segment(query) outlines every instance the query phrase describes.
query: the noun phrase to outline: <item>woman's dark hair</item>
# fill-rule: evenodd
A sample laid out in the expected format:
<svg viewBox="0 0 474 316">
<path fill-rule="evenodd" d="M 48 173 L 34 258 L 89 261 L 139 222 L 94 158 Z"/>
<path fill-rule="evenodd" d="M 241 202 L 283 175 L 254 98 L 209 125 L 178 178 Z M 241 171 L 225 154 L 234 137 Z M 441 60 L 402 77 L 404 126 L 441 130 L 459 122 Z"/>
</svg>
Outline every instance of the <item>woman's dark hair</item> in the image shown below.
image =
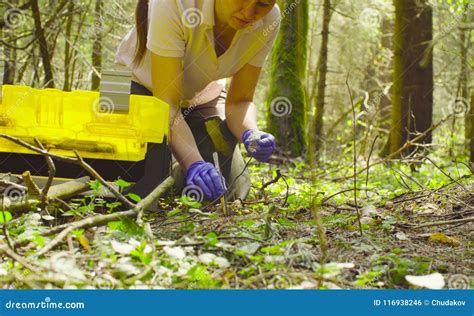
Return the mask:
<svg viewBox="0 0 474 316">
<path fill-rule="evenodd" d="M 137 34 L 137 41 L 135 55 L 133 62 L 134 65 L 139 65 L 144 57 L 146 51 L 146 47 L 148 31 L 148 6 L 149 0 L 139 0 L 136 8 L 135 17 L 136 26 Z"/>
</svg>

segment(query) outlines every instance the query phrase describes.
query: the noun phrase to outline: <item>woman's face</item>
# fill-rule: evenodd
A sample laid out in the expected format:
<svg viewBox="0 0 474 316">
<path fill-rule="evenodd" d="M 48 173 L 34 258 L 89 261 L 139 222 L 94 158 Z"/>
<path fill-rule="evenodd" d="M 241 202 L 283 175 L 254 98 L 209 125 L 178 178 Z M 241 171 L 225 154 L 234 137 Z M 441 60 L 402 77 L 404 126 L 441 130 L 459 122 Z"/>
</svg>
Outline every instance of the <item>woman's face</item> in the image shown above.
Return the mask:
<svg viewBox="0 0 474 316">
<path fill-rule="evenodd" d="M 253 23 L 263 18 L 266 14 L 270 12 L 274 6 L 277 0 L 222 0 L 223 4 L 222 8 L 225 11 L 223 15 L 228 25 L 234 29 L 237 30 L 244 28 Z"/>
</svg>

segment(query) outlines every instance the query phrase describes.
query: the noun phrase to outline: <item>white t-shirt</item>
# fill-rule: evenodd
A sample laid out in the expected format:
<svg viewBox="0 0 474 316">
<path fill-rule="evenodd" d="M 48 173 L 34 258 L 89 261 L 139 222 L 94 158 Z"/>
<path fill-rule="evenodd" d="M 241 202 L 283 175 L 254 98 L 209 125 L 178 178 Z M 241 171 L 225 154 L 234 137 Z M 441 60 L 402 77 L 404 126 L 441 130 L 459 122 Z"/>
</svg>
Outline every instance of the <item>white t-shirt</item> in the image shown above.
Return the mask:
<svg viewBox="0 0 474 316">
<path fill-rule="evenodd" d="M 127 34 L 118 47 L 116 58 L 116 63 L 132 70 L 133 80 L 152 90 L 151 63 L 151 52 L 164 57 L 178 57 L 183 58 L 184 79 L 183 88 L 183 99 L 182 107 L 190 104 L 204 104 L 216 98 L 221 92 L 224 86 L 221 79 L 232 77 L 237 72 L 246 64 L 262 67 L 268 54 L 271 50 L 280 26 L 281 14 L 277 5 L 262 19 L 254 24 L 237 31 L 232 43 L 226 52 L 217 58 L 214 46 L 214 38 L 213 27 L 215 23 L 214 8 L 215 0 L 149 0 L 149 27 L 146 53 L 140 66 L 134 68 L 133 61 L 135 54 L 137 33 L 135 27 Z"/>
</svg>

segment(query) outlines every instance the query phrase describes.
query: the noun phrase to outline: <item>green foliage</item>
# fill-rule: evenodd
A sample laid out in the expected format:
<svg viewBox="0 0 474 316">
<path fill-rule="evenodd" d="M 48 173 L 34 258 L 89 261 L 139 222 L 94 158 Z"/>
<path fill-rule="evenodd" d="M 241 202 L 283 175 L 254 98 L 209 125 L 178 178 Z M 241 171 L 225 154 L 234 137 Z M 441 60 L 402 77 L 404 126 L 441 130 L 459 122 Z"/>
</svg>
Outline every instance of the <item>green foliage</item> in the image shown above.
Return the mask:
<svg viewBox="0 0 474 316">
<path fill-rule="evenodd" d="M 147 243 L 145 239 L 140 245 L 130 253 L 132 257 L 136 258 L 142 263 L 145 265 L 149 265 L 150 264 L 152 259 L 152 255 L 151 252 L 145 252 L 146 247 Z"/>
<path fill-rule="evenodd" d="M 202 204 L 200 202 L 196 201 L 192 198 L 185 195 L 182 195 L 179 199 L 180 202 L 184 205 L 190 208 L 198 209 L 201 208 Z"/>
<path fill-rule="evenodd" d="M 209 232 L 205 237 L 206 242 L 205 245 L 207 247 L 212 247 L 216 245 L 219 241 L 216 233 L 214 232 Z"/>
<path fill-rule="evenodd" d="M 394 225 L 398 222 L 397 221 L 394 217 L 388 216 L 382 221 L 381 228 L 388 231 L 392 229 L 393 225 Z"/>
<path fill-rule="evenodd" d="M 123 219 L 119 221 L 109 222 L 108 225 L 109 230 L 114 230 L 119 231 L 131 236 L 138 236 L 143 235 L 143 228 L 139 227 L 136 222 L 128 218 L 123 218 Z"/>
<path fill-rule="evenodd" d="M 361 285 L 365 285 L 374 287 L 377 286 L 377 283 L 381 278 L 385 271 L 382 266 L 377 266 L 363 274 L 357 276 L 357 280 L 354 284 Z"/>
<path fill-rule="evenodd" d="M 388 278 L 391 287 L 403 284 L 405 275 L 422 275 L 429 272 L 429 262 L 426 258 L 418 257 L 408 258 L 403 256 L 401 249 L 395 248 L 390 253 L 383 255 L 373 255 L 371 261 L 374 266 L 372 272 L 380 273 L 377 277 L 384 273 Z M 362 280 L 368 278 L 368 276 L 361 276 Z"/>
<path fill-rule="evenodd" d="M 170 217 L 176 216 L 177 215 L 181 213 L 182 213 L 183 210 L 178 208 L 175 209 L 171 211 L 167 212 L 167 216 Z"/>
<path fill-rule="evenodd" d="M 213 288 L 219 285 L 221 283 L 217 280 L 213 279 L 212 275 L 210 274 L 205 265 L 197 264 L 199 265 L 197 265 L 193 267 L 187 272 L 188 280 L 189 281 L 191 286 L 197 288 Z"/>
<path fill-rule="evenodd" d="M 95 192 L 98 192 L 100 189 L 102 185 L 101 184 L 98 180 L 92 180 L 94 181 L 89 181 L 89 185 L 91 189 Z"/>
<path fill-rule="evenodd" d="M 12 218 L 12 214 L 10 212 L 6 211 L 0 211 L 0 223 L 5 223 L 11 220 Z"/>
<path fill-rule="evenodd" d="M 120 193 L 121 191 L 122 193 L 124 189 L 131 186 L 131 183 L 128 182 L 122 179 L 119 179 L 115 181 L 115 184 L 119 186 Z"/>
<path fill-rule="evenodd" d="M 339 227 L 343 229 L 348 229 L 353 228 L 353 224 L 356 219 L 356 217 L 354 214 L 340 213 L 339 214 L 335 214 L 327 216 L 322 217 L 323 226 L 324 225 L 330 229 L 335 227 Z"/>
<path fill-rule="evenodd" d="M 131 200 L 135 202 L 139 202 L 141 201 L 141 197 L 139 195 L 132 193 L 128 193 L 126 196 L 130 198 Z"/>
</svg>

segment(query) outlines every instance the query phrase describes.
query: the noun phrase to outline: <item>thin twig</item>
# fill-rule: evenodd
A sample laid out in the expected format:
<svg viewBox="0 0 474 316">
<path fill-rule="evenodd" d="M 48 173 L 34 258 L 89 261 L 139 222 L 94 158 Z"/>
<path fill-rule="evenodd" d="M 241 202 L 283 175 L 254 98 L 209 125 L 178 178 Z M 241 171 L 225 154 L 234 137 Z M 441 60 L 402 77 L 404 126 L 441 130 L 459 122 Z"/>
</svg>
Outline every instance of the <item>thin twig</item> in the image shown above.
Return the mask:
<svg viewBox="0 0 474 316">
<path fill-rule="evenodd" d="M 0 254 L 3 253 L 5 254 L 12 259 L 20 264 L 24 267 L 36 274 L 41 274 L 40 270 L 35 267 L 31 264 L 23 257 L 16 253 L 11 249 L 7 246 L 0 246 Z"/>
<path fill-rule="evenodd" d="M 227 201 L 227 196 L 224 192 L 221 197 L 220 200 L 223 214 L 226 218 L 228 216 Z M 222 174 L 221 171 L 220 166 L 218 153 L 214 151 L 213 156 L 214 164 L 218 174 Z M 225 180 L 221 175 L 221 182 L 224 188 L 225 188 Z"/>
<path fill-rule="evenodd" d="M 107 189 L 121 202 L 128 208 L 134 208 L 135 204 L 131 202 L 117 190 L 112 186 L 104 179 L 103 179 L 101 175 L 94 170 L 89 164 L 85 162 L 77 150 L 74 150 L 74 154 L 75 154 L 79 163 L 87 172 L 101 183 Z"/>
<path fill-rule="evenodd" d="M 354 196 L 354 201 L 357 214 L 360 235 L 363 236 L 363 232 L 362 228 L 361 217 L 358 205 L 357 194 L 357 174 L 358 176 L 357 169 L 357 159 L 356 136 L 356 121 L 355 106 L 353 101 L 353 97 L 351 89 L 349 85 L 349 75 L 348 73 L 346 80 L 346 84 L 349 94 L 350 97 L 353 116 L 353 152 L 354 150 L 353 159 L 353 167 L 354 171 L 353 178 L 354 186 L 353 184 Z"/>
<path fill-rule="evenodd" d="M 77 164 L 77 159 L 53 154 L 46 151 L 38 148 L 20 139 L 4 134 L 0 134 L 0 138 L 3 138 L 11 141 L 30 150 L 46 156 L 48 156 L 59 161 L 60 161 Z"/>
<path fill-rule="evenodd" d="M 24 186 L 7 180 L 0 180 L 0 186 L 5 187 L 10 187 L 17 190 L 24 192 L 28 191 L 26 190 L 28 189 Z"/>
<path fill-rule="evenodd" d="M 269 186 L 273 184 L 278 182 L 281 178 L 282 177 L 281 172 L 279 169 L 277 169 L 275 178 L 263 184 L 261 188 L 259 189 L 262 191 L 264 190 Z"/>
<path fill-rule="evenodd" d="M 366 167 L 359 170 L 356 174 L 359 174 L 367 170 L 367 168 L 371 168 L 375 166 L 386 162 L 391 160 L 399 155 L 407 149 L 412 146 L 416 145 L 416 142 L 421 139 L 444 123 L 454 115 L 451 114 L 440 120 L 437 124 L 433 125 L 428 129 L 411 140 L 407 141 L 404 145 L 394 152 L 383 158 L 378 160 Z M 332 179 L 334 181 L 343 180 L 354 177 L 354 175 L 350 175 Z"/>
<path fill-rule="evenodd" d="M 276 276 L 280 275 L 285 276 L 291 278 L 310 279 L 314 279 L 315 275 L 312 273 L 297 272 L 279 271 L 268 271 L 249 278 L 245 280 L 243 280 L 243 284 L 242 288 L 247 288 L 251 287 L 254 283 L 265 280 L 268 277 Z"/>
<path fill-rule="evenodd" d="M 373 141 L 371 147 L 367 160 L 366 180 L 365 185 L 367 189 L 368 187 L 369 174 L 370 168 L 370 161 L 374 148 L 376 142 L 379 136 L 380 135 L 376 135 L 376 136 Z M 366 191 L 366 198 L 368 198 L 368 191 Z"/>
<path fill-rule="evenodd" d="M 47 200 L 48 192 L 53 182 L 56 172 L 56 168 L 54 163 L 51 157 L 45 156 L 46 161 L 48 165 L 48 179 L 41 192 L 41 198 L 44 202 Z M 34 140 L 38 147 L 42 149 L 42 150 L 46 150 L 41 142 L 36 138 Z"/>
<path fill-rule="evenodd" d="M 474 222 L 474 217 L 469 217 L 471 218 L 457 219 L 455 220 L 439 221 L 427 223 L 415 226 L 413 228 L 417 229 L 427 227 L 437 226 L 446 225 L 458 224 L 463 223 Z"/>
<path fill-rule="evenodd" d="M 351 192 L 355 189 L 353 188 L 348 188 L 350 189 L 346 189 L 342 190 L 330 195 L 330 196 L 323 198 L 321 204 L 326 204 L 327 201 L 336 196 L 342 194 L 349 192 Z M 373 190 L 366 189 L 356 188 L 357 191 L 371 191 Z"/>
<path fill-rule="evenodd" d="M 73 210 L 73 207 L 72 207 L 67 203 L 61 199 L 56 197 L 49 198 L 50 201 L 52 201 L 56 202 L 61 205 L 64 209 L 64 210 L 68 211 Z"/>
<path fill-rule="evenodd" d="M 428 157 L 426 157 L 424 158 L 431 162 L 431 164 L 432 164 L 439 170 L 447 177 L 453 182 L 455 183 L 463 189 L 466 190 L 466 187 L 464 186 L 455 179 L 453 178 L 440 167 L 431 159 Z"/>
<path fill-rule="evenodd" d="M 282 179 L 285 183 L 286 187 L 286 191 L 285 198 L 282 204 L 282 207 L 286 207 L 288 203 L 289 191 L 290 191 L 288 182 L 287 181 L 285 176 L 283 175 L 282 174 Z"/>
</svg>

